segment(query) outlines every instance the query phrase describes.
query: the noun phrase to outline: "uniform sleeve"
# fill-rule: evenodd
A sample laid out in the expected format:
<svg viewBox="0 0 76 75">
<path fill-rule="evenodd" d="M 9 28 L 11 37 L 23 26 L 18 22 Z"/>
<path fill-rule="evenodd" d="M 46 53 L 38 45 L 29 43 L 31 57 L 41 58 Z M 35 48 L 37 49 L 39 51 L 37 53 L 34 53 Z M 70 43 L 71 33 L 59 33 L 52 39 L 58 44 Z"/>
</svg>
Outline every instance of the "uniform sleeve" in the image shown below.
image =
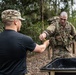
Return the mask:
<svg viewBox="0 0 76 75">
<path fill-rule="evenodd" d="M 55 30 L 55 26 L 56 25 L 52 24 L 51 25 L 47 27 L 47 29 L 43 32 L 47 34 L 47 36 L 52 36 L 54 34 Z"/>
<path fill-rule="evenodd" d="M 71 35 L 74 36 L 76 35 L 76 31 L 75 27 L 71 24 L 71 29 L 72 27 L 71 31 Z"/>
</svg>

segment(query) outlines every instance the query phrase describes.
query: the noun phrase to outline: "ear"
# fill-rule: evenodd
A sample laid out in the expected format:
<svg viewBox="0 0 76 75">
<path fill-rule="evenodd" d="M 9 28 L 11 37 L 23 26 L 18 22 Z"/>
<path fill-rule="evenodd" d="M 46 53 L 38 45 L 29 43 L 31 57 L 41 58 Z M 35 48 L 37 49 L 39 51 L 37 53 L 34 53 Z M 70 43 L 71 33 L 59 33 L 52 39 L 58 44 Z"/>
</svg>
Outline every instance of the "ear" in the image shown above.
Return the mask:
<svg viewBox="0 0 76 75">
<path fill-rule="evenodd" d="M 14 25 L 17 25 L 17 21 L 15 19 L 14 21 Z"/>
</svg>

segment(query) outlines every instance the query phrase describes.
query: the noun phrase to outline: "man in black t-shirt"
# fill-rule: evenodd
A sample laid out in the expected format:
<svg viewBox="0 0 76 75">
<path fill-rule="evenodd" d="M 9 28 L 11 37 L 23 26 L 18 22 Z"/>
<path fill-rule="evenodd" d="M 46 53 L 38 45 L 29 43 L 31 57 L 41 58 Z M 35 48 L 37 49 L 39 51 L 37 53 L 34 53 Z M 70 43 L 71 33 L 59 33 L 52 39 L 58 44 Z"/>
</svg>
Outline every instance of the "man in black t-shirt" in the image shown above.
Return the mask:
<svg viewBox="0 0 76 75">
<path fill-rule="evenodd" d="M 42 45 L 39 45 L 34 42 L 32 38 L 26 35 L 24 35 L 20 33 L 17 32 L 20 31 L 21 25 L 21 20 L 25 20 L 21 17 L 21 13 L 20 12 L 16 10 L 12 10 L 8 9 L 8 10 L 3 11 L 1 15 L 2 20 L 4 24 L 5 30 L 1 33 L 0 34 L 0 75 L 25 75 L 27 71 L 26 60 L 26 56 L 27 50 L 33 51 L 36 52 L 40 52 L 40 53 L 44 51 L 49 44 L 49 40 L 45 41 Z"/>
</svg>

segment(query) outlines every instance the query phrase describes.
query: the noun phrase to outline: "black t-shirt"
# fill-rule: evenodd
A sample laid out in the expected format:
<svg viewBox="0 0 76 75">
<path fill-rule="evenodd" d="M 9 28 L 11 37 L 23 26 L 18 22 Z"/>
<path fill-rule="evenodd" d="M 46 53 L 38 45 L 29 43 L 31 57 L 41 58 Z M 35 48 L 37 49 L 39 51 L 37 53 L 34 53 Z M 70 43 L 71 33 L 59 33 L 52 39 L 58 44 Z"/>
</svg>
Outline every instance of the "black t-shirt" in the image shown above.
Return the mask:
<svg viewBox="0 0 76 75">
<path fill-rule="evenodd" d="M 33 51 L 35 49 L 36 43 L 28 36 L 22 34 L 14 31 L 12 30 L 5 30 L 1 33 L 0 34 L 0 75 L 24 75 L 27 70 L 26 67 L 26 54 L 27 50 Z"/>
</svg>

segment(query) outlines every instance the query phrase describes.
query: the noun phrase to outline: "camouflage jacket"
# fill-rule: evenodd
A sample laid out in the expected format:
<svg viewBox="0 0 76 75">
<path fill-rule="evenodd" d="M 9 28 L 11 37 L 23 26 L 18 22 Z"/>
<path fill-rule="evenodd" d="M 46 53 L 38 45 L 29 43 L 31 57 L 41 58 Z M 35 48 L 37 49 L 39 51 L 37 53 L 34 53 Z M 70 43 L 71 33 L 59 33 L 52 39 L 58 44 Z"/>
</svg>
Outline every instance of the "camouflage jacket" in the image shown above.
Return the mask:
<svg viewBox="0 0 76 75">
<path fill-rule="evenodd" d="M 72 41 L 73 36 L 75 36 L 76 35 L 76 31 L 74 26 L 70 23 L 69 23 L 67 20 L 66 25 L 64 29 L 63 26 L 58 23 L 60 22 L 55 22 L 48 27 L 47 28 L 47 29 L 43 32 L 47 34 L 47 37 L 50 37 L 51 41 L 51 45 L 55 46 L 59 46 L 57 45 L 62 46 L 69 46 Z"/>
</svg>

